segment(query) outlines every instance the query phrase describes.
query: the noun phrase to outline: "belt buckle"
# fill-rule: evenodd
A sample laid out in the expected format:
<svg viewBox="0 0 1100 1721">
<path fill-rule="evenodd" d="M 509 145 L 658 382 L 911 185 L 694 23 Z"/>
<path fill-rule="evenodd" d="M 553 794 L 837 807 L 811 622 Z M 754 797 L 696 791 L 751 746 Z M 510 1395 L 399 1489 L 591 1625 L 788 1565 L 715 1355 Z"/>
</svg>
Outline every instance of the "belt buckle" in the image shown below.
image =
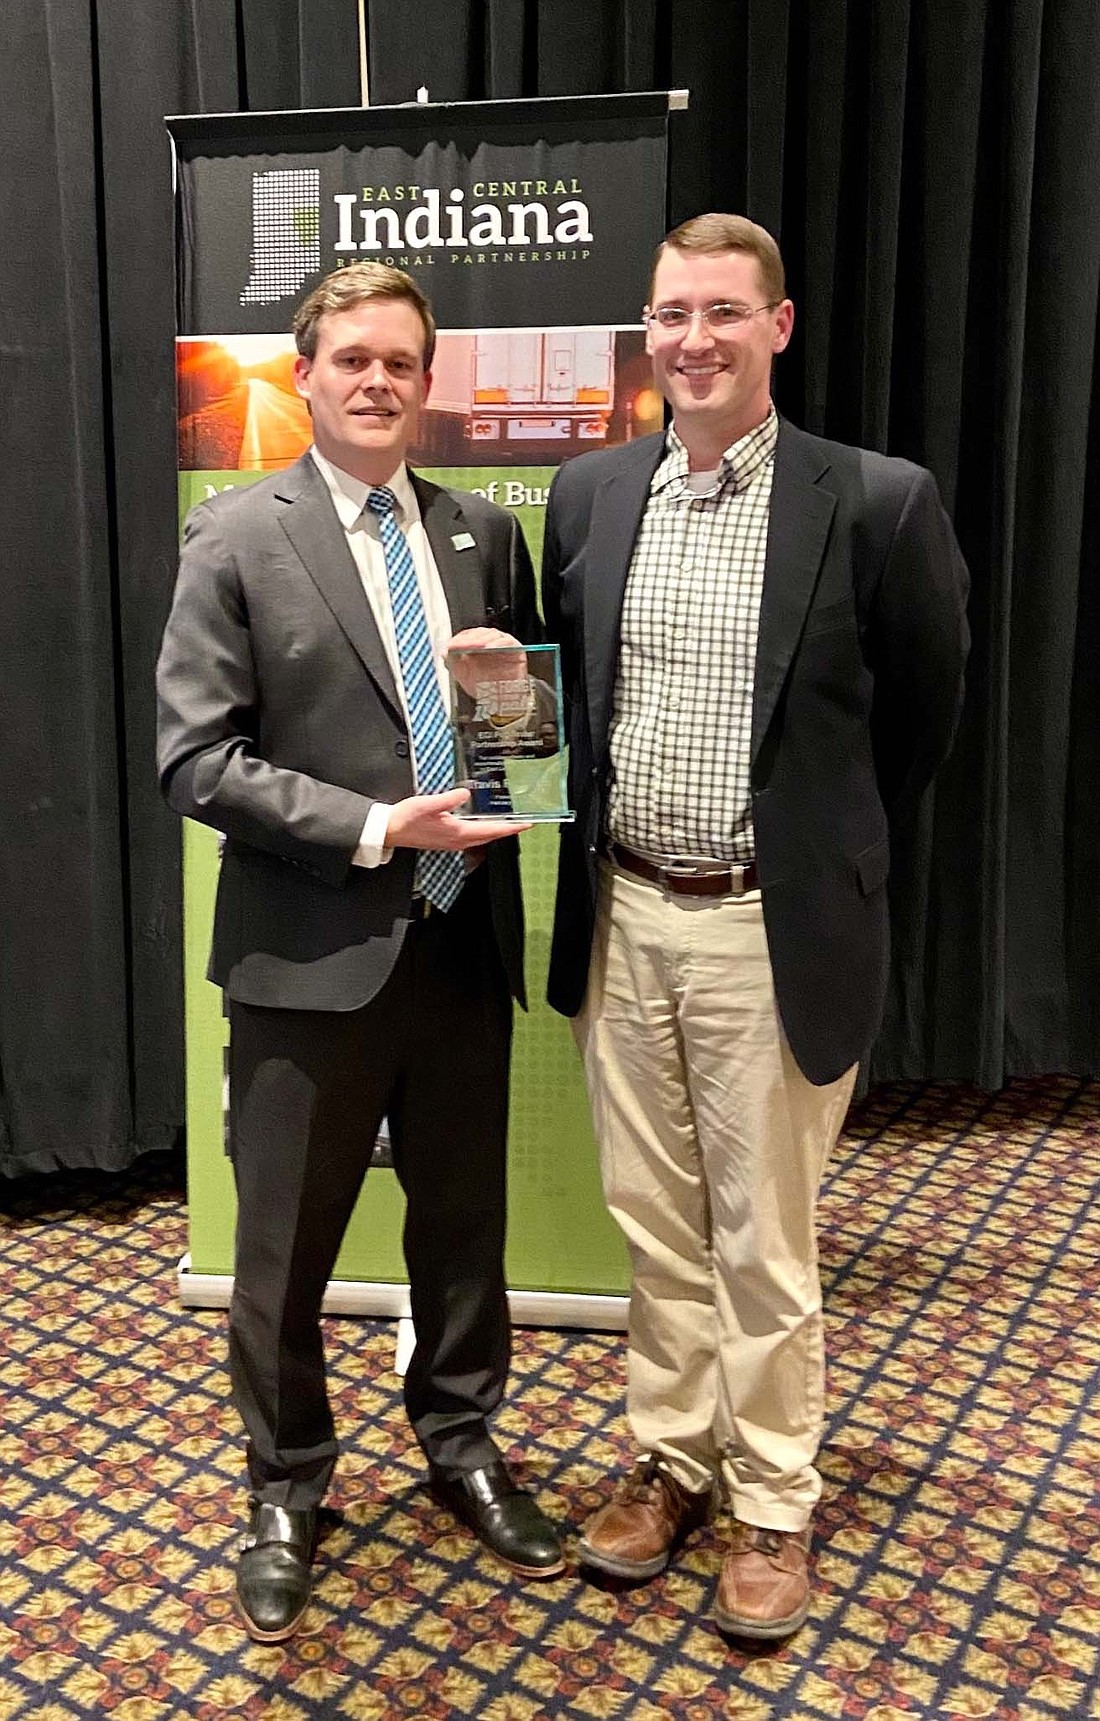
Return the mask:
<svg viewBox="0 0 1100 1721">
<path fill-rule="evenodd" d="M 674 860 L 667 865 L 659 868 L 662 887 L 668 895 L 693 895 L 697 893 L 686 891 L 676 892 L 676 881 L 682 880 L 686 881 L 706 878 L 709 874 L 707 869 L 685 860 Z"/>
<path fill-rule="evenodd" d="M 658 868 L 661 885 L 666 895 L 691 894 L 687 892 L 677 892 L 676 881 L 693 879 L 701 876 L 700 868 L 690 862 L 674 860 L 667 865 L 663 865 Z"/>
<path fill-rule="evenodd" d="M 663 887 L 670 893 L 674 893 L 675 885 L 665 883 L 666 879 L 693 879 L 722 878 L 726 884 L 724 890 L 713 892 L 715 896 L 728 894 L 738 898 L 746 893 L 744 878 L 747 868 L 744 863 L 731 863 L 725 868 L 707 868 L 685 861 L 675 861 L 660 869 Z"/>
</svg>

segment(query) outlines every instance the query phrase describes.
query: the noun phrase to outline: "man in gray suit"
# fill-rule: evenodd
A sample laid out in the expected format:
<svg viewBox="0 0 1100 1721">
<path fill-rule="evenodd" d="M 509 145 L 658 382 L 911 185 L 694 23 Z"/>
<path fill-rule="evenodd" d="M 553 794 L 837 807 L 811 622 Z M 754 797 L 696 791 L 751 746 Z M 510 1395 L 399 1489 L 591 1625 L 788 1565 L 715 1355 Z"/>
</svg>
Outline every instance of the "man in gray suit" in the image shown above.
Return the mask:
<svg viewBox="0 0 1100 1721">
<path fill-rule="evenodd" d="M 320 1303 L 384 1115 L 407 1204 L 404 1242 L 417 1344 L 405 1380 L 406 1410 L 428 1461 L 431 1489 L 511 1568 L 534 1577 L 563 1569 L 557 1536 L 530 1496 L 516 1488 L 486 1427 L 503 1391 L 510 1350 L 503 1268 L 506 1125 L 512 998 L 523 999 L 522 915 L 514 825 L 459 818 L 468 793 L 454 786 L 441 657 L 448 645 L 495 646 L 540 638 L 529 556 L 514 517 L 473 495 L 446 491 L 411 474 L 404 459 L 429 387 L 435 331 L 429 303 L 408 275 L 372 262 L 337 271 L 307 297 L 295 317 L 296 386 L 310 407 L 315 445 L 289 470 L 200 504 L 187 521 L 178 583 L 158 665 L 160 779 L 171 806 L 225 834 L 209 976 L 226 991 L 230 1022 L 230 1136 L 239 1208 L 229 1356 L 234 1395 L 247 1431 L 252 1517 L 236 1575 L 239 1604 L 252 1637 L 275 1642 L 293 1634 L 307 1606 L 318 1512 L 337 1457 L 319 1324 Z"/>
<path fill-rule="evenodd" d="M 906 462 L 815 438 L 778 419 L 770 396 L 771 363 L 789 342 L 794 317 L 775 240 L 744 218 L 713 213 L 683 224 L 660 246 L 644 315 L 655 380 L 673 409 L 669 432 L 566 463 L 551 488 L 545 541 L 544 606 L 549 634 L 561 641 L 571 743 L 571 799 L 578 821 L 564 828 L 549 987 L 551 1003 L 576 1019 L 600 1145 L 605 1192 L 633 1256 L 627 1412 L 643 1461 L 585 1527 L 579 1548 L 586 1563 L 624 1579 L 649 1579 L 705 1515 L 712 1484 L 721 1479 L 735 1519 L 714 1608 L 721 1629 L 757 1639 L 782 1638 L 806 1618 L 811 1515 L 822 1485 L 814 1463 L 824 1420 L 824 1345 L 814 1217 L 820 1177 L 882 1009 L 888 967 L 887 884 L 890 824 L 909 816 L 949 746 L 959 707 L 966 645 L 966 572 L 931 474 Z"/>
</svg>

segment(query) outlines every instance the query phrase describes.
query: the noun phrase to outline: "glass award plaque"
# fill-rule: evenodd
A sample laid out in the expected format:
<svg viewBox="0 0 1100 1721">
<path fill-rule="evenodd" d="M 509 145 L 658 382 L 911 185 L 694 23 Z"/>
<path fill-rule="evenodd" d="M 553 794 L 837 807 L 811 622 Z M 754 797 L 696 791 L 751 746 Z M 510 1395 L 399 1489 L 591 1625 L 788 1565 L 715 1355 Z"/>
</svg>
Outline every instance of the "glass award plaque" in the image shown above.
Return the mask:
<svg viewBox="0 0 1100 1721">
<path fill-rule="evenodd" d="M 472 819 L 510 820 L 518 824 L 571 821 L 574 816 L 567 806 L 567 777 L 559 648 L 555 645 L 450 650 L 445 658 L 451 681 L 451 720 L 455 746 L 456 785 L 469 787 L 472 801 L 457 816 Z"/>
</svg>

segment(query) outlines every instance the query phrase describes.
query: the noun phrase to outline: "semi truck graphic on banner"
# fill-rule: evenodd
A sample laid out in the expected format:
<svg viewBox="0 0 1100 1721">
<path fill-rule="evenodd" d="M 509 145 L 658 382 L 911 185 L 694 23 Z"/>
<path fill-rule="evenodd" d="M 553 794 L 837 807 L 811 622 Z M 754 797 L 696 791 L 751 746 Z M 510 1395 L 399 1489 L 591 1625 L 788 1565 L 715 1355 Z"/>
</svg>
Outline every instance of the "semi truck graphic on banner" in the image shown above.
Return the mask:
<svg viewBox="0 0 1100 1721">
<path fill-rule="evenodd" d="M 432 367 L 432 385 L 421 420 L 418 452 L 426 459 L 469 463 L 480 451 L 491 458 L 560 459 L 583 448 L 605 444 L 614 399 L 615 379 L 615 336 L 611 329 L 587 330 L 553 329 L 541 331 L 489 331 L 442 335 Z"/>
</svg>

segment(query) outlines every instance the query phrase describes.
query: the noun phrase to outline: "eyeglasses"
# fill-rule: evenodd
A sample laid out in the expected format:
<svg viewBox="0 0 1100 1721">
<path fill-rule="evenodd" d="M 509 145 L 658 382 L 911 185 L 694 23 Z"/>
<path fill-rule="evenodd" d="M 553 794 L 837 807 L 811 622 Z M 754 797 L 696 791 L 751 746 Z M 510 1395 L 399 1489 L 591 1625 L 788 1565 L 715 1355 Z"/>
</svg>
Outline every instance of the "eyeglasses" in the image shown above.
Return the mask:
<svg viewBox="0 0 1100 1721">
<path fill-rule="evenodd" d="M 643 315 L 646 322 L 658 325 L 662 331 L 673 334 L 684 334 L 697 317 L 712 331 L 728 332 L 743 325 L 760 312 L 774 309 L 781 301 L 776 301 L 754 308 L 735 303 L 721 301 L 693 311 L 679 305 L 663 305 L 652 311 L 646 307 Z"/>
</svg>

